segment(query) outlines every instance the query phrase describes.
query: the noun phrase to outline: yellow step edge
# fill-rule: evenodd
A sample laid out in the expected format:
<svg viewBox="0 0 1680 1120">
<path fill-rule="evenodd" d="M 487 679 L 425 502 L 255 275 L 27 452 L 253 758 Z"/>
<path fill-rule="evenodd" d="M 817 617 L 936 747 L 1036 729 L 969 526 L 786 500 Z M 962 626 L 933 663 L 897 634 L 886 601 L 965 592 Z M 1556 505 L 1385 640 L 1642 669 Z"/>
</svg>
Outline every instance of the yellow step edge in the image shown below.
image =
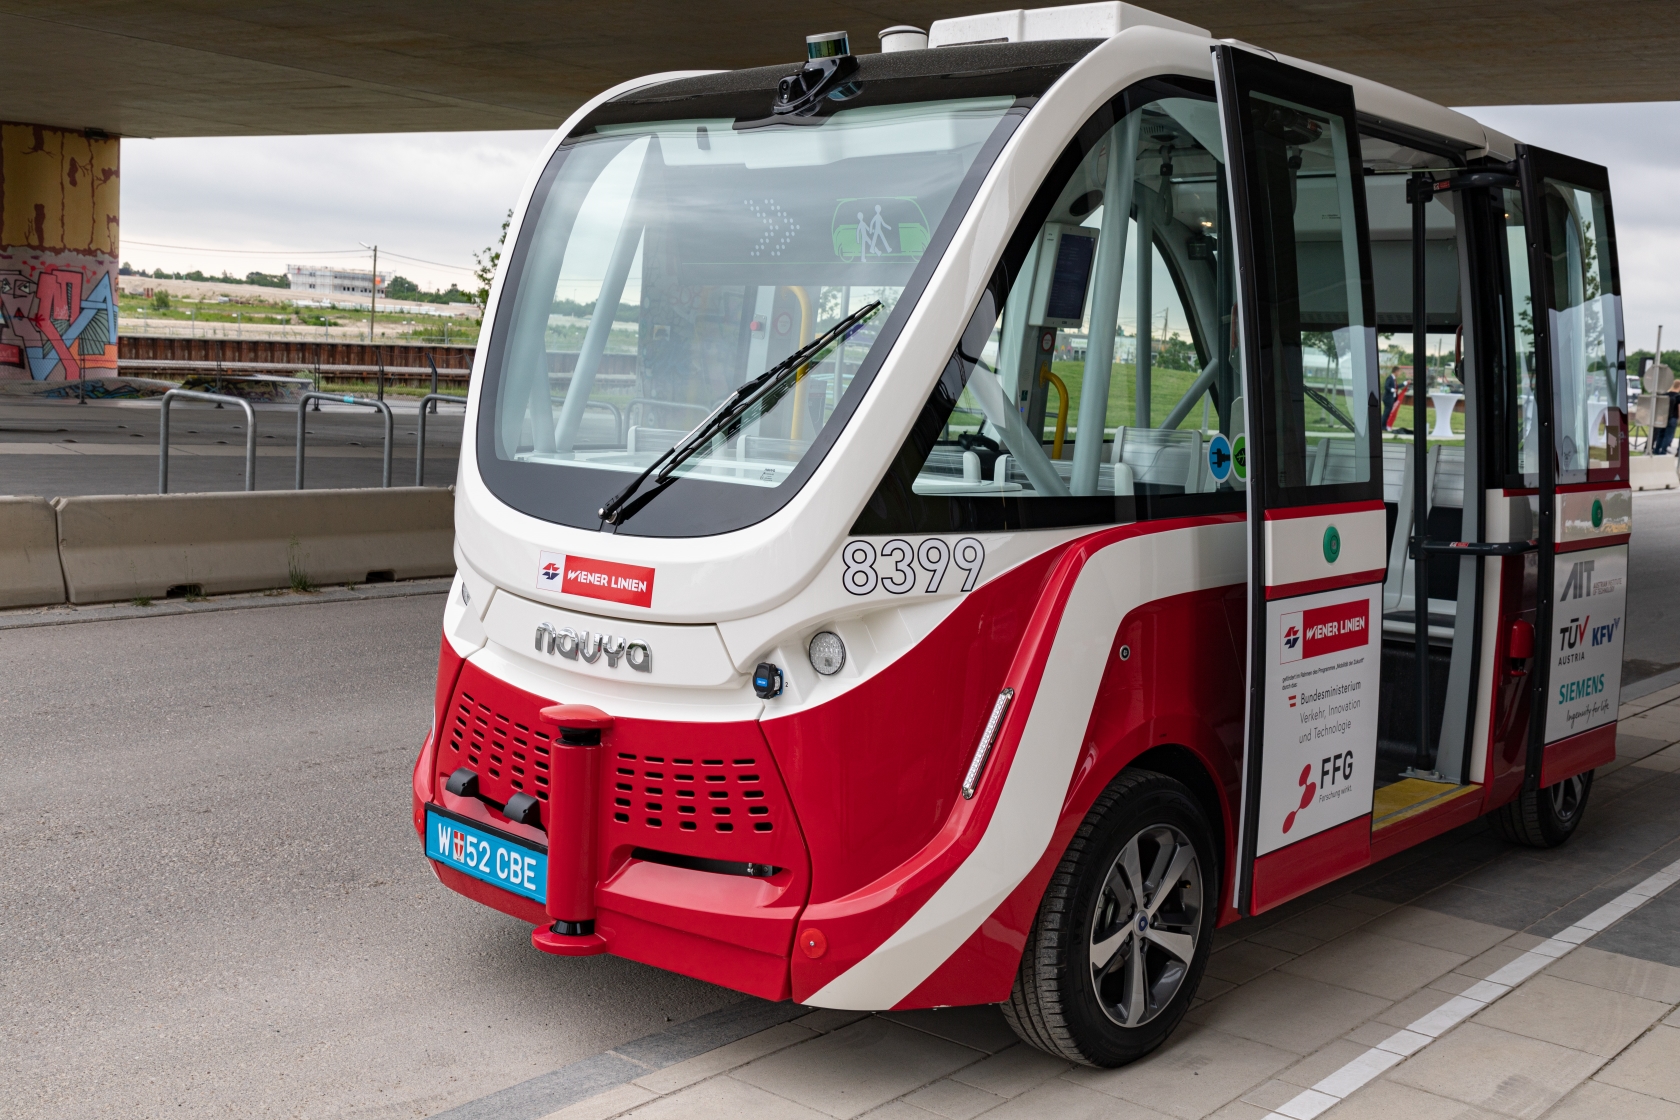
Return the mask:
<svg viewBox="0 0 1680 1120">
<path fill-rule="evenodd" d="M 1414 778 L 1407 778 L 1375 790 L 1373 808 L 1373 831 L 1399 822 L 1423 811 L 1469 793 L 1480 791 L 1480 786 L 1473 784 L 1462 785 L 1427 781 Z"/>
</svg>

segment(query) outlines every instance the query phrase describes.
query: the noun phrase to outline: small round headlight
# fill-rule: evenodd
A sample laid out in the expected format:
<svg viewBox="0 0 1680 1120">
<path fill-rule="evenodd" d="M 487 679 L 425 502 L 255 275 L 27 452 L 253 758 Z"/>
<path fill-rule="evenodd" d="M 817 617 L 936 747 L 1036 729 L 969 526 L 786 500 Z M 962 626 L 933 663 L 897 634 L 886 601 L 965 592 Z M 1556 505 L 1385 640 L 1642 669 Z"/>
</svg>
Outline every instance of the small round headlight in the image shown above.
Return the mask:
<svg viewBox="0 0 1680 1120">
<path fill-rule="evenodd" d="M 827 676 L 835 674 L 844 666 L 846 659 L 846 648 L 838 635 L 828 631 L 823 631 L 815 635 L 811 640 L 808 647 L 808 654 L 812 666 L 819 674 Z"/>
</svg>

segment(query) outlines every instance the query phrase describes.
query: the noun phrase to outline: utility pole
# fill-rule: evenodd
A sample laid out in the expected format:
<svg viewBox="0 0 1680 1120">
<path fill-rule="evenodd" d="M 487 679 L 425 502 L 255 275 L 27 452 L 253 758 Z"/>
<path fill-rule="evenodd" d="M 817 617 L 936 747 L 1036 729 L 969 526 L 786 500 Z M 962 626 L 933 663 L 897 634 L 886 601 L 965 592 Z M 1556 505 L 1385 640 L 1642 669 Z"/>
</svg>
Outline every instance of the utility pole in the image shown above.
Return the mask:
<svg viewBox="0 0 1680 1120">
<path fill-rule="evenodd" d="M 375 337 L 374 333 L 377 293 L 377 282 L 378 278 L 377 263 L 378 248 L 376 244 L 359 243 L 372 250 L 373 270 L 370 291 L 369 344 L 373 345 Z"/>
</svg>

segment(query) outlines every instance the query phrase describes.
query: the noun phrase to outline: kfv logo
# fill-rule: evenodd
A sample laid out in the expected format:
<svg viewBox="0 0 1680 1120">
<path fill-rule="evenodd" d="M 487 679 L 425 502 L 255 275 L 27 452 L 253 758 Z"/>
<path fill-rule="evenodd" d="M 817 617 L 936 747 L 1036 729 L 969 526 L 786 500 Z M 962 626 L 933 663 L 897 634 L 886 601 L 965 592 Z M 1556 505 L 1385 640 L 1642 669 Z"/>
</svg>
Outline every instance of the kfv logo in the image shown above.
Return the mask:
<svg viewBox="0 0 1680 1120">
<path fill-rule="evenodd" d="M 1592 587 L 1592 575 L 1595 563 L 1592 559 L 1574 562 L 1559 601 L 1566 601 L 1572 598 L 1584 598 L 1590 596 Z"/>
</svg>

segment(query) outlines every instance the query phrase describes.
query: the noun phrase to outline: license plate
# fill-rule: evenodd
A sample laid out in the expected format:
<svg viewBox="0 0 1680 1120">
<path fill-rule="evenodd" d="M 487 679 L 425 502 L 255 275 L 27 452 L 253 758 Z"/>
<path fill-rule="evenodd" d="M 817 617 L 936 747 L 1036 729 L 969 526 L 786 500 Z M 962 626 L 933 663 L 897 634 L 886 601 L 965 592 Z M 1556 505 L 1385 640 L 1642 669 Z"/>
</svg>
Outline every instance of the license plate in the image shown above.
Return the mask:
<svg viewBox="0 0 1680 1120">
<path fill-rule="evenodd" d="M 540 903 L 546 902 L 547 858 L 543 852 L 488 830 L 477 827 L 428 808 L 426 815 L 426 855 L 444 865 Z"/>
</svg>

